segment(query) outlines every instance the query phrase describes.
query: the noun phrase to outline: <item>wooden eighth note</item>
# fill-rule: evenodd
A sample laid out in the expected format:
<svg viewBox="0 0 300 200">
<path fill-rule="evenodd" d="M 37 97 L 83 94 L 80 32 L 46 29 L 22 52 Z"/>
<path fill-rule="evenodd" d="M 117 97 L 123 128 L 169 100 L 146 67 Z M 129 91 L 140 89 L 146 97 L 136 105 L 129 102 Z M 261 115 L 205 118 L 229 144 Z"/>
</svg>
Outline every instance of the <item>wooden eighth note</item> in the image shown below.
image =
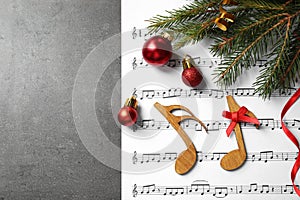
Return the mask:
<svg viewBox="0 0 300 200">
<path fill-rule="evenodd" d="M 181 153 L 179 155 L 176 160 L 175 166 L 175 170 L 178 174 L 182 174 L 181 175 L 186 173 L 192 169 L 197 159 L 197 155 L 195 147 L 192 141 L 191 140 L 182 128 L 179 123 L 184 120 L 188 119 L 192 119 L 200 123 L 200 124 L 205 130 L 207 133 L 207 127 L 196 117 L 193 114 L 189 109 L 183 106 L 179 105 L 164 106 L 157 102 L 154 105 L 155 107 L 169 122 L 178 133 L 187 146 L 187 149 Z M 185 111 L 191 115 L 176 116 L 172 114 L 173 113 L 171 112 L 177 110 L 181 110 Z"/>
<path fill-rule="evenodd" d="M 234 170 L 242 166 L 246 160 L 247 154 L 242 134 L 241 130 L 240 125 L 238 122 L 234 128 L 234 130 L 238 146 L 238 149 L 231 151 L 222 158 L 220 164 L 222 168 L 229 171 Z M 230 112 L 237 112 L 240 108 L 240 107 L 235 101 L 232 96 L 228 96 L 226 97 L 227 99 L 228 105 Z M 250 111 L 249 111 L 245 114 L 250 117 L 255 118 L 257 117 Z M 260 126 L 256 125 L 256 129 Z"/>
</svg>

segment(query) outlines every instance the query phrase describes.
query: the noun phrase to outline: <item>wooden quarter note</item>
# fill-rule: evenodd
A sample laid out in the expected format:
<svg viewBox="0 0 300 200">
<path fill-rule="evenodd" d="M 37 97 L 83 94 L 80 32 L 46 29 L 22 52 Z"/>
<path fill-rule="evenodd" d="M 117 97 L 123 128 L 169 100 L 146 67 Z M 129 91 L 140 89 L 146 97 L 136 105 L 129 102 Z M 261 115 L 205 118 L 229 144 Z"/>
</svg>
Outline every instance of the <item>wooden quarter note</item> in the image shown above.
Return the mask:
<svg viewBox="0 0 300 200">
<path fill-rule="evenodd" d="M 231 171 L 236 169 L 242 166 L 247 158 L 247 154 L 242 134 L 241 130 L 240 125 L 238 122 L 234 128 L 234 130 L 238 146 L 238 149 L 236 149 L 230 152 L 223 157 L 220 164 L 223 169 Z M 235 101 L 232 96 L 228 96 L 226 97 L 227 99 L 228 105 L 230 112 L 239 112 L 237 111 L 241 108 L 240 107 Z M 249 117 L 256 118 L 256 116 L 250 111 L 249 111 L 245 114 L 249 116 Z M 256 129 L 260 126 L 256 125 Z"/>
<path fill-rule="evenodd" d="M 179 123 L 184 120 L 188 119 L 192 119 L 200 123 L 200 124 L 206 131 L 207 133 L 207 127 L 196 117 L 193 114 L 189 109 L 183 106 L 179 105 L 164 106 L 157 102 L 154 105 L 157 110 L 168 120 L 173 127 L 178 133 L 185 143 L 187 147 L 187 149 L 181 153 L 179 155 L 177 159 L 176 160 L 175 167 L 175 171 L 179 174 L 184 174 L 191 170 L 195 163 L 197 159 L 197 155 L 195 147 L 193 143 L 186 133 L 184 131 L 180 125 Z M 191 115 L 176 116 L 172 114 L 173 113 L 171 112 L 177 110 L 181 110 L 185 111 Z"/>
</svg>

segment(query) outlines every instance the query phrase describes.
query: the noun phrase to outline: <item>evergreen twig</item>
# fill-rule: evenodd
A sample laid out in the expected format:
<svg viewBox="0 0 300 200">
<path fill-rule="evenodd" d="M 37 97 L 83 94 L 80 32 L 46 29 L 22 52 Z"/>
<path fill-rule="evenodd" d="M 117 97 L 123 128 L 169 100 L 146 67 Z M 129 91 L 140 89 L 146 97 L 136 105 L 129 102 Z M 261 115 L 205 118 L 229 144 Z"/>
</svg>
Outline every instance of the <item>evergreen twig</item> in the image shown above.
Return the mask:
<svg viewBox="0 0 300 200">
<path fill-rule="evenodd" d="M 205 38 L 210 38 L 214 41 L 211 47 L 211 52 L 216 56 L 222 57 L 223 62 L 215 71 L 218 83 L 227 87 L 235 82 L 244 70 L 250 69 L 260 58 L 268 57 L 268 62 L 261 68 L 260 73 L 253 85 L 258 93 L 264 98 L 270 97 L 275 90 L 280 90 L 284 91 L 293 86 L 297 82 L 300 72 L 300 24 L 300 0 L 236 0 L 239 5 L 233 6 L 228 5 L 224 7 L 235 16 L 235 22 L 231 25 L 225 33 L 215 26 L 214 21 L 220 15 L 218 7 L 222 4 L 222 0 L 199 0 L 185 5 L 181 8 L 169 11 L 167 16 L 158 15 L 149 20 L 149 32 L 166 31 L 172 31 L 175 37 L 175 48 L 179 48 L 189 44 L 193 44 L 198 42 Z"/>
</svg>

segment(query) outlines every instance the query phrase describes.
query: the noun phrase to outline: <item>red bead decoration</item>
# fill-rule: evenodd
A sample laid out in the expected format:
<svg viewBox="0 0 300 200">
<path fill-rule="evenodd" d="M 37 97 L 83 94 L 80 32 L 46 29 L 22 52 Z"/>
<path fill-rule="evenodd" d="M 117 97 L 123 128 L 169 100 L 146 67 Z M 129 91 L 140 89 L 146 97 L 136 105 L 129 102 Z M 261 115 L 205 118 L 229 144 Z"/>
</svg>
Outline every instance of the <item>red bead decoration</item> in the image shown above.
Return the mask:
<svg viewBox="0 0 300 200">
<path fill-rule="evenodd" d="M 199 71 L 196 68 L 192 67 L 194 68 L 189 68 L 184 70 L 182 73 L 182 79 L 184 83 L 188 86 L 195 87 L 197 86 L 202 82 L 203 78 Z"/>
<path fill-rule="evenodd" d="M 131 126 L 136 123 L 138 116 L 137 111 L 133 108 L 129 106 L 124 106 L 126 107 L 121 108 L 118 114 L 118 120 L 122 125 L 127 126 Z"/>
<path fill-rule="evenodd" d="M 172 48 L 171 41 L 164 37 L 160 36 L 154 36 L 147 40 L 144 45 L 143 48 L 142 52 L 144 60 L 151 65 L 158 66 L 162 66 L 166 64 L 168 62 L 172 55 Z"/>
<path fill-rule="evenodd" d="M 118 114 L 118 120 L 122 125 L 127 126 L 131 126 L 136 123 L 137 119 L 138 119 L 137 106 L 138 103 L 135 97 L 136 96 L 132 96 L 132 97 L 127 99 L 125 104 L 124 107 L 121 108 Z"/>
<path fill-rule="evenodd" d="M 198 69 L 193 66 L 190 61 L 191 58 L 190 57 L 186 57 L 183 61 L 184 72 L 183 70 L 182 75 L 182 79 L 183 81 L 187 86 L 194 87 L 198 86 L 202 81 L 203 80 L 203 76 L 201 74 L 198 70 Z"/>
</svg>

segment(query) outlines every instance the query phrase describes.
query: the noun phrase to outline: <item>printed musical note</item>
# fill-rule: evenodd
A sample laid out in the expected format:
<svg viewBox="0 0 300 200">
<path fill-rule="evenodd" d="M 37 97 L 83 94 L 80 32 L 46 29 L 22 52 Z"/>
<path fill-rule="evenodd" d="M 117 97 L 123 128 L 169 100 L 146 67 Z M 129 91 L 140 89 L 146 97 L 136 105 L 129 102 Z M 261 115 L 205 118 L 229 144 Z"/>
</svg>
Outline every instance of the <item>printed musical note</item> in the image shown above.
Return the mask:
<svg viewBox="0 0 300 200">
<path fill-rule="evenodd" d="M 142 128 L 143 129 L 147 129 L 151 128 L 156 129 L 153 127 L 157 127 L 156 123 L 158 123 L 153 120 L 155 119 L 145 119 L 147 120 L 138 121 L 137 123 L 138 127 Z"/>
<path fill-rule="evenodd" d="M 222 99 L 224 96 L 224 91 L 222 90 L 211 89 L 210 91 L 209 89 L 209 94 L 208 95 L 209 97 L 213 97 L 217 99 Z"/>
<path fill-rule="evenodd" d="M 166 187 L 165 189 L 165 193 L 164 191 L 163 195 L 170 195 L 174 196 L 179 195 L 177 194 L 183 195 L 185 192 L 183 187 Z"/>
<path fill-rule="evenodd" d="M 267 62 L 267 60 L 265 59 L 261 60 L 257 60 L 257 61 L 254 66 L 254 67 L 256 66 L 260 67 L 258 68 L 264 67 Z"/>
<path fill-rule="evenodd" d="M 269 193 L 270 191 L 270 186 L 268 185 L 262 185 L 260 192 L 261 193 Z M 273 188 L 274 188 L 274 187 L 273 186 Z"/>
<path fill-rule="evenodd" d="M 217 198 L 223 198 L 227 196 L 228 194 L 228 187 L 214 187 L 214 191 L 213 196 L 215 196 Z"/>
<path fill-rule="evenodd" d="M 177 155 L 179 155 L 175 152 L 171 152 L 173 153 L 168 152 L 170 153 L 164 153 L 164 156 L 161 158 L 165 161 L 173 161 L 177 159 Z"/>
<path fill-rule="evenodd" d="M 143 98 L 150 99 L 151 99 L 155 97 L 155 90 L 144 90 L 143 89 L 142 94 L 140 98 L 140 100 L 145 99 Z"/>
<path fill-rule="evenodd" d="M 156 189 L 155 184 L 150 184 L 152 185 L 146 185 L 142 187 L 142 191 L 139 193 L 144 194 L 149 194 L 151 191 L 152 193 L 155 192 Z"/>
<path fill-rule="evenodd" d="M 272 151 L 264 151 L 260 152 L 260 157 L 257 159 L 260 161 L 268 162 L 266 161 L 271 160 L 274 158 L 274 152 Z"/>
<path fill-rule="evenodd" d="M 253 183 L 249 185 L 251 186 L 250 187 L 248 191 L 249 193 L 256 192 L 258 189 L 258 184 L 257 183 Z"/>
<path fill-rule="evenodd" d="M 197 193 L 199 194 L 200 192 L 200 195 L 203 195 L 210 192 L 210 185 L 206 182 L 208 181 L 195 181 L 190 185 L 190 189 L 187 191 L 190 193 Z"/>
<path fill-rule="evenodd" d="M 212 155 L 211 160 L 214 160 L 219 161 L 221 157 L 221 156 L 223 153 L 214 153 L 212 154 L 213 156 Z M 226 154 L 224 154 L 224 155 L 225 155 Z"/>
<path fill-rule="evenodd" d="M 275 120 L 271 118 L 266 118 L 258 120 L 260 121 L 260 127 L 262 128 L 267 127 L 271 129 L 272 130 L 274 130 L 276 127 Z M 278 123 L 277 126 L 278 128 Z"/>
<path fill-rule="evenodd" d="M 163 93 L 163 98 L 168 98 L 179 97 L 183 94 L 180 93 L 182 93 L 182 89 L 178 88 L 172 88 L 168 90 L 167 93 Z"/>
<path fill-rule="evenodd" d="M 212 68 L 213 66 L 217 66 L 220 62 L 221 64 L 221 60 L 217 58 L 206 58 L 194 57 L 192 58 L 197 66 L 197 67 L 204 68 Z M 181 64 L 182 59 L 180 58 L 171 58 L 166 64 L 166 66 L 173 68 L 182 67 L 182 62 Z M 137 67 L 137 69 L 141 69 L 147 67 L 143 62 L 140 62 Z M 145 34 L 144 37 L 146 41 L 151 35 L 149 35 Z M 134 33 L 135 38 L 139 35 L 137 34 L 136 33 L 136 29 Z M 137 60 L 142 60 L 142 58 L 138 58 Z M 135 68 L 134 70 L 136 70 Z"/>
<path fill-rule="evenodd" d="M 159 162 L 161 161 L 160 154 L 158 153 L 150 153 L 148 154 L 144 154 L 143 153 L 142 158 L 140 162 L 142 163 L 146 162 L 144 163 L 155 162 Z"/>
<path fill-rule="evenodd" d="M 279 96 L 290 96 L 295 93 L 295 91 L 298 89 L 294 88 L 289 88 L 285 90 L 279 90 L 278 93 Z"/>
<path fill-rule="evenodd" d="M 236 186 L 235 187 L 236 193 L 239 194 L 243 193 L 243 186 L 242 185 L 238 185 Z M 231 192 L 233 192 L 232 190 Z"/>
<path fill-rule="evenodd" d="M 203 91 L 198 89 L 189 89 L 191 90 L 187 91 L 187 97 L 195 97 L 202 98 Z"/>
<path fill-rule="evenodd" d="M 144 39 L 145 41 L 152 37 L 152 36 L 156 35 L 156 33 L 152 33 L 151 31 L 150 35 L 147 31 L 145 34 L 144 32 Z"/>
<path fill-rule="evenodd" d="M 253 88 L 236 88 L 235 91 L 234 95 L 237 96 L 254 96 L 255 94 L 255 89 Z"/>
<path fill-rule="evenodd" d="M 137 121 L 136 125 L 136 129 L 145 131 L 149 130 L 149 131 L 158 129 L 163 130 L 169 130 L 170 126 L 169 122 L 165 121 L 159 121 L 152 119 L 143 119 L 145 120 Z M 203 120 L 203 123 L 206 124 L 208 131 L 217 131 L 225 129 L 227 129 L 228 125 L 230 122 L 227 120 L 221 121 Z M 260 129 L 267 129 L 272 130 L 281 129 L 280 122 L 280 120 L 276 120 L 272 118 L 261 118 L 263 119 L 258 119 L 260 123 Z M 197 131 L 202 131 L 202 126 L 197 122 L 193 120 L 186 120 L 181 124 L 183 124 L 182 128 L 185 129 L 191 129 Z M 296 129 L 300 130 L 300 125 L 299 120 L 293 119 L 286 119 L 288 120 L 284 120 L 284 121 L 288 128 L 292 129 Z M 253 124 L 242 122 L 244 123 L 240 123 L 240 126 L 244 129 L 256 129 L 256 128 Z M 149 126 L 150 122 L 151 120 L 151 126 L 150 124 Z"/>
<path fill-rule="evenodd" d="M 205 57 L 195 56 L 191 58 L 193 59 L 196 66 L 200 68 L 206 68 L 213 69 L 221 65 L 224 65 L 223 60 L 219 58 L 213 58 Z M 151 37 L 157 34 L 148 34 L 147 35 L 146 30 L 136 29 L 136 27 L 134 27 L 132 33 L 132 39 L 141 38 L 145 40 L 149 39 Z M 174 68 L 175 67 L 180 67 L 181 69 L 182 65 L 181 62 L 182 58 L 171 58 L 167 64 L 166 62 L 166 66 Z M 253 66 L 256 66 L 263 67 L 266 60 L 258 60 L 257 64 Z M 145 68 L 146 66 L 141 63 L 138 67 L 137 69 Z M 138 60 L 142 60 L 142 58 L 138 58 Z"/>
<path fill-rule="evenodd" d="M 174 68 L 172 67 L 175 67 L 181 66 L 181 60 L 179 59 L 170 59 L 166 65 L 166 66 Z"/>
<path fill-rule="evenodd" d="M 265 163 L 272 162 L 291 161 L 295 161 L 296 160 L 298 156 L 298 152 L 276 152 L 269 150 L 271 151 L 252 152 L 248 153 L 247 156 L 246 161 L 253 162 L 261 162 Z M 145 164 L 149 163 L 170 162 L 176 160 L 179 153 L 175 152 L 155 153 L 149 153 L 137 154 L 135 150 L 132 157 L 133 159 L 133 164 Z M 206 152 L 196 151 L 197 155 L 197 161 L 199 162 L 203 162 L 218 161 L 224 157 L 227 153 L 225 152 Z"/>
<path fill-rule="evenodd" d="M 294 190 L 292 185 L 272 185 L 264 184 L 252 183 L 248 185 L 211 185 L 205 181 L 194 181 L 192 184 L 184 186 L 159 186 L 155 184 L 148 185 L 142 186 L 137 186 L 134 194 L 139 195 L 161 195 L 165 196 L 170 195 L 170 196 L 185 195 L 199 195 L 203 196 L 206 195 L 210 195 L 217 198 L 224 198 L 230 195 L 274 195 L 274 194 L 290 197 L 294 194 Z"/>
<path fill-rule="evenodd" d="M 148 34 L 148 30 L 146 29 L 138 29 L 137 27 L 133 27 L 132 30 L 132 31 L 131 35 L 133 40 L 142 39 L 145 41 L 146 40 L 150 38 L 151 37 L 153 37 L 151 36 L 157 34 L 155 33 Z"/>
<path fill-rule="evenodd" d="M 144 60 L 143 58 L 137 62 L 139 63 L 137 64 L 145 66 L 146 68 L 149 64 L 145 61 Z"/>
<path fill-rule="evenodd" d="M 294 194 L 294 189 L 293 185 L 284 185 L 286 186 L 282 187 L 282 192 L 286 194 Z"/>
<path fill-rule="evenodd" d="M 290 125 L 293 127 L 298 127 L 298 130 L 300 130 L 300 120 L 294 119 L 292 124 Z"/>
<path fill-rule="evenodd" d="M 150 90 L 154 93 L 151 95 L 145 96 L 144 93 L 148 91 L 146 90 L 137 90 L 136 93 L 137 97 L 141 99 L 141 100 L 145 99 L 162 98 L 203 98 L 222 99 L 226 96 L 224 95 L 230 95 L 236 97 L 256 97 L 260 96 L 260 94 L 255 92 L 255 88 L 240 88 L 223 90 L 217 89 L 191 89 L 173 88 L 169 88 L 171 89 L 161 90 Z M 271 97 L 278 97 L 276 98 L 290 96 L 295 92 L 295 88 L 289 93 L 287 93 L 283 94 L 277 91 L 272 94 Z M 138 61 L 135 62 L 138 63 Z"/>
<path fill-rule="evenodd" d="M 194 57 L 193 60 L 196 65 L 197 65 L 201 64 L 201 60 L 203 63 L 203 60 L 199 57 Z M 204 62 L 205 64 L 205 59 Z"/>
<path fill-rule="evenodd" d="M 202 130 L 202 126 L 197 123 L 197 124 L 194 125 L 195 132 L 196 131 L 201 131 L 202 133 L 203 128 Z M 209 126 L 207 129 L 209 130 Z M 187 128 L 186 126 L 185 129 Z M 207 124 L 207 123 L 206 122 L 206 124 Z"/>
</svg>

